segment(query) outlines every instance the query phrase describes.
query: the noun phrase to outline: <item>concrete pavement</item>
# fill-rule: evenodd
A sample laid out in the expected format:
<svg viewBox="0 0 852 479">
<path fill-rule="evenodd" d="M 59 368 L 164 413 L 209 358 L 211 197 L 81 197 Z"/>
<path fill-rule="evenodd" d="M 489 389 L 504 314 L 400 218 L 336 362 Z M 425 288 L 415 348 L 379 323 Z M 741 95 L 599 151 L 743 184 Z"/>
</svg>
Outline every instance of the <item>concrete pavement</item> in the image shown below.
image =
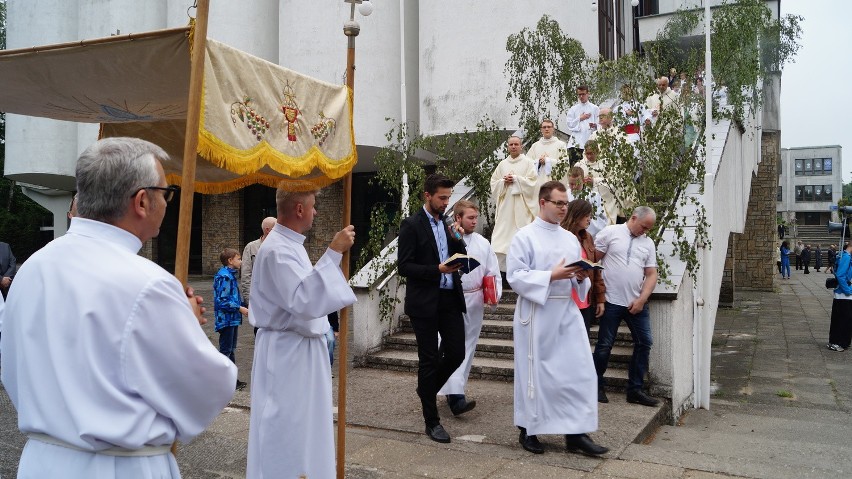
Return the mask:
<svg viewBox="0 0 852 479">
<path fill-rule="evenodd" d="M 520 449 L 511 418 L 512 384 L 472 380 L 469 395 L 480 402 L 476 410 L 454 419 L 444 403 L 439 406 L 445 427 L 454 438 L 451 444 L 437 444 L 425 437 L 414 388 L 414 374 L 354 368 L 349 374 L 346 472 L 352 478 L 402 478 L 425 477 L 456 478 L 682 478 L 705 479 L 718 477 L 783 478 L 847 477 L 852 473 L 851 434 L 852 379 L 849 374 L 852 352 L 839 353 L 826 350 L 831 301 L 831 292 L 823 288 L 825 273 L 794 271 L 792 280 L 776 280 L 776 293 L 742 292 L 737 297 L 737 308 L 719 311 L 713 345 L 714 358 L 712 376 L 715 389 L 710 410 L 690 410 L 676 425 L 646 430 L 665 411 L 625 403 L 623 395 L 610 393 L 611 404 L 600 405 L 600 429 L 592 437 L 613 450 L 601 459 L 564 453 L 558 436 L 542 436 L 547 452 L 537 457 Z M 179 447 L 178 460 L 185 478 L 244 478 L 248 422 L 249 390 L 237 392 L 232 403 L 195 442 Z M 16 429 L 15 414 L 4 393 L 0 393 L 0 476 L 12 478 L 24 439 Z M 253 345 L 250 327 L 243 327 L 237 356 L 241 379 L 248 381 Z M 201 295 L 209 296 L 206 278 L 194 282 Z M 205 328 L 214 343 L 217 338 L 209 324 Z"/>
</svg>

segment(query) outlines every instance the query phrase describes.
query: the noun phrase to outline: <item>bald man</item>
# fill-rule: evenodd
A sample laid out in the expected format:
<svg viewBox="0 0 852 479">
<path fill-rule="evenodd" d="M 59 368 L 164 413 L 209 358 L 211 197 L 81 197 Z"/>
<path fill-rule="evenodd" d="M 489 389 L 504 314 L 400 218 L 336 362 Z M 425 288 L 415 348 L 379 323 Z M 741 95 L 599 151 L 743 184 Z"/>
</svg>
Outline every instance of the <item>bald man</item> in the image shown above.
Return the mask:
<svg viewBox="0 0 852 479">
<path fill-rule="evenodd" d="M 647 110 L 647 114 L 644 120 L 646 125 L 655 123 L 662 109 L 670 108 L 676 105 L 678 98 L 678 94 L 669 87 L 669 79 L 664 76 L 656 79 L 657 92 L 647 97 L 645 104 Z"/>
</svg>

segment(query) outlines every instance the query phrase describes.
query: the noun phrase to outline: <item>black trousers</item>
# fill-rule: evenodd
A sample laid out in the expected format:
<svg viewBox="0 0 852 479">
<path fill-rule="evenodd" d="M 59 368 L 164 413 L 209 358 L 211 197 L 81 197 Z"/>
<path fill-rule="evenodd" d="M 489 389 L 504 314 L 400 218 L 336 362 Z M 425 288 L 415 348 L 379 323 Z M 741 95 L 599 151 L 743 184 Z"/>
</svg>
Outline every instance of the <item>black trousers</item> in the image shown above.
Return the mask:
<svg viewBox="0 0 852 479">
<path fill-rule="evenodd" d="M 464 322 L 455 292 L 451 290 L 440 290 L 438 309 L 436 317 L 411 317 L 411 321 L 417 341 L 419 362 L 418 369 L 418 382 L 417 393 L 421 401 L 424 420 L 428 427 L 432 427 L 440 423 L 436 401 L 437 394 L 449 378 L 462 363 L 465 353 L 465 339 Z M 441 340 L 440 349 L 438 338 L 439 333 Z"/>
<path fill-rule="evenodd" d="M 801 269 L 802 265 L 802 262 L 801 257 L 798 253 L 795 257 L 795 269 L 797 270 Z"/>
<path fill-rule="evenodd" d="M 586 308 L 580 309 L 581 315 L 582 315 L 587 333 L 587 336 L 590 332 L 590 328 L 593 322 L 595 316 L 596 310 L 595 305 L 591 304 Z"/>
<path fill-rule="evenodd" d="M 845 349 L 850 347 L 850 342 L 852 342 L 852 300 L 838 299 L 834 299 L 832 305 L 829 339 L 829 344 L 837 344 Z"/>
</svg>

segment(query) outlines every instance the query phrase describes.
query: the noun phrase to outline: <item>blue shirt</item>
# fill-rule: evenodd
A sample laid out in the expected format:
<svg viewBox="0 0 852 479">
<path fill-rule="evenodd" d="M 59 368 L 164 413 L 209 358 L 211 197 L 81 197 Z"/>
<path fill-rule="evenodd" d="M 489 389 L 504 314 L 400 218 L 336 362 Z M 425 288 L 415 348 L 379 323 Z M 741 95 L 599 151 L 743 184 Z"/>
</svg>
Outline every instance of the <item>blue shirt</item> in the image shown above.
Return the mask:
<svg viewBox="0 0 852 479">
<path fill-rule="evenodd" d="M 429 219 L 433 234 L 436 242 L 439 255 L 439 261 L 442 263 L 448 259 L 448 245 L 446 233 L 446 228 L 442 220 L 443 216 L 436 220 L 433 215 L 431 215 L 424 205 L 424 209 Z M 451 290 L 453 289 L 453 279 L 452 274 L 443 273 L 441 276 L 440 288 Z"/>
</svg>

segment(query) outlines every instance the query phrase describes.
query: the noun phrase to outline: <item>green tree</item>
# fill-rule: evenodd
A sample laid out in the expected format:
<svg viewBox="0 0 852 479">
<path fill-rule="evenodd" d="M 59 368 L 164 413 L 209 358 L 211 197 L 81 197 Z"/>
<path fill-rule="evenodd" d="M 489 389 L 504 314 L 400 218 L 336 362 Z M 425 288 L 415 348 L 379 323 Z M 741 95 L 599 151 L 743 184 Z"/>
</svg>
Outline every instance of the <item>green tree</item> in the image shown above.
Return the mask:
<svg viewBox="0 0 852 479">
<path fill-rule="evenodd" d="M 510 56 L 505 71 L 510 77 L 510 88 L 520 93 L 510 93 L 508 98 L 517 100 L 522 123 L 529 132 L 549 108 L 563 109 L 574 101 L 574 91 L 565 87 L 567 79 L 592 85 L 592 97 L 602 100 L 618 98 L 639 111 L 647 95 L 653 92 L 655 78 L 675 66 L 679 71 L 702 72 L 704 59 L 704 42 L 687 38 L 695 33 L 702 18 L 698 10 L 676 12 L 654 41 L 647 45 L 645 57 L 628 54 L 612 62 L 567 53 L 576 41 L 565 36 L 548 16 L 542 17 L 535 31 L 523 30 L 509 39 L 507 46 Z M 704 172 L 704 106 L 702 97 L 690 94 L 687 86 L 685 95 L 673 106 L 662 110 L 653 126 L 643 128 L 641 139 L 633 144 L 618 136 L 603 135 L 598 146 L 606 171 L 603 186 L 614 192 L 623 214 L 628 214 L 633 205 L 649 205 L 657 212 L 657 226 L 648 234 L 658 243 L 668 229 L 674 232 L 674 254 L 686 263 L 690 273 L 697 270 L 696 242 L 708 243 L 706 217 L 695 195 L 686 194 L 689 184 L 701 185 Z M 758 111 L 762 103 L 762 86 L 764 79 L 792 59 L 799 47 L 801 17 L 788 16 L 776 21 L 761 0 L 735 0 L 714 9 L 711 24 L 711 43 L 715 84 L 727 87 L 729 107 L 721 108 L 714 104 L 714 118 L 730 118 L 740 121 Z M 697 225 L 695 237 L 687 236 L 684 226 L 688 222 Z M 614 122 L 622 125 L 635 120 L 620 112 Z M 666 278 L 666 263 L 660 258 L 660 277 Z M 689 211 L 691 218 L 678 217 L 682 211 Z M 553 177 L 560 178 L 564 166 Z"/>
<path fill-rule="evenodd" d="M 544 118 L 556 119 L 559 112 L 566 111 L 574 101 L 576 87 L 581 84 L 588 84 L 591 80 L 590 62 L 580 42 L 563 34 L 558 22 L 545 15 L 538 22 L 535 29 L 525 28 L 518 33 L 510 35 L 505 46 L 511 55 L 504 68 L 509 85 L 507 100 L 517 102 L 513 114 L 519 114 L 520 127 L 527 132 L 527 142 L 535 141 L 540 134 L 539 123 Z"/>
</svg>

